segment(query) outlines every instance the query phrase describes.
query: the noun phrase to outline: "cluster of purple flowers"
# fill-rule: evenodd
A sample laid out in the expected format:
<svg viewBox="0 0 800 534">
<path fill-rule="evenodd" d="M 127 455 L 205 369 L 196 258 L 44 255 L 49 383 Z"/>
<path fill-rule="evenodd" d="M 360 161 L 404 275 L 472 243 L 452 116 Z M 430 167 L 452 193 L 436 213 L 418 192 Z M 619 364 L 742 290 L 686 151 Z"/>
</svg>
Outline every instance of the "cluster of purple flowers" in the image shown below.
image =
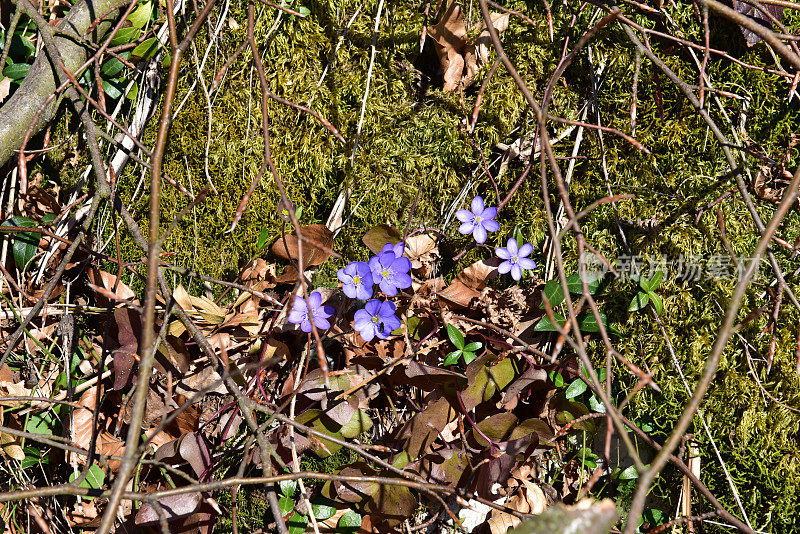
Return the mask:
<svg viewBox="0 0 800 534">
<path fill-rule="evenodd" d="M 344 268 L 338 270 L 337 276 L 343 284 L 343 292 L 350 298 L 366 301 L 365 307 L 356 312 L 354 326 L 365 341 L 370 341 L 376 337 L 383 339 L 388 338 L 391 332 L 401 325 L 400 319 L 395 315 L 396 307 L 394 303 L 372 298 L 375 284 L 386 296 L 396 296 L 399 289 L 405 289 L 411 286 L 412 280 L 410 275 L 411 263 L 409 259 L 403 256 L 404 246 L 402 242 L 395 245 L 387 243 L 379 253 L 366 262 L 351 262 Z M 320 292 L 314 291 L 309 295 L 308 302 L 300 296 L 295 296 L 293 307 L 288 317 L 289 323 L 299 324 L 302 331 L 311 332 L 314 326 L 321 331 L 330 327 L 329 319 L 335 311 L 332 307 L 322 305 Z"/>
<path fill-rule="evenodd" d="M 478 244 L 484 244 L 487 238 L 487 232 L 493 232 L 499 230 L 500 226 L 498 222 L 494 220 L 497 214 L 497 207 L 485 207 L 484 201 L 481 196 L 476 196 L 472 201 L 469 210 L 463 209 L 457 211 L 456 216 L 462 223 L 457 231 L 464 235 L 472 233 L 475 240 Z M 520 246 L 515 238 L 509 238 L 506 247 L 496 247 L 495 254 L 504 261 L 499 265 L 498 269 L 501 274 L 510 273 L 514 280 L 519 281 L 524 270 L 531 270 L 536 267 L 536 263 L 528 257 L 533 250 L 533 245 L 526 243 Z"/>
<path fill-rule="evenodd" d="M 352 262 L 336 273 L 343 286 L 343 292 L 350 298 L 367 301 L 364 308 L 357 311 L 355 315 L 354 327 L 365 341 L 370 341 L 374 338 L 387 339 L 391 332 L 400 326 L 400 321 L 395 314 L 396 306 L 391 302 L 372 298 L 375 284 L 386 296 L 396 296 L 399 289 L 406 289 L 413 283 L 410 274 L 411 264 L 409 259 L 403 256 L 405 245 L 401 242 L 395 245 L 387 243 L 382 250 L 367 262 Z"/>
</svg>

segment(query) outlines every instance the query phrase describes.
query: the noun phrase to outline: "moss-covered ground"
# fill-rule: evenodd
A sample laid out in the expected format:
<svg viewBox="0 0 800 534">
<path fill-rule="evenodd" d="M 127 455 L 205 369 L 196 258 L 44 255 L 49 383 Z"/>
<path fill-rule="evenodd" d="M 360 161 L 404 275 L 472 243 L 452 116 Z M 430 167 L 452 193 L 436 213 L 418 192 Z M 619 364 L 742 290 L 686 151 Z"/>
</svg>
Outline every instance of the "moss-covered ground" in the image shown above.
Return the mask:
<svg viewBox="0 0 800 534">
<path fill-rule="evenodd" d="M 304 207 L 302 224 L 324 223 L 344 186 L 354 191 L 344 214 L 348 223 L 336 240 L 336 248 L 346 259 L 364 259 L 368 253 L 359 238 L 378 222 L 404 227 L 419 192 L 411 227 L 440 227 L 462 188 L 491 198 L 494 190 L 482 171 L 480 148 L 490 161 L 499 153 L 492 147 L 531 134 L 531 115 L 513 81 L 501 67 L 487 86 L 476 131 L 468 135 L 464 117 L 472 111 L 477 86 L 463 94 L 443 93 L 430 66 L 437 64 L 429 48 L 418 54 L 424 15 L 416 2 L 388 2 L 381 21 L 364 122 L 354 159 L 350 160 L 367 79 L 377 2 L 303 0 L 311 15 L 301 20 L 260 5 L 256 34 L 272 91 L 292 101 L 309 105 L 332 122 L 348 142 L 340 143 L 312 117 L 272 101 L 269 108 L 272 154 L 293 202 Z M 632 253 L 651 258 L 726 255 L 715 209 L 705 210 L 696 221 L 696 210 L 720 198 L 735 185 L 720 147 L 686 99 L 646 59 L 642 59 L 637 92 L 636 138 L 652 152 L 649 156 L 610 134 L 586 131 L 569 192 L 577 212 L 609 192 L 634 194 L 633 199 L 599 207 L 583 220 L 588 241 L 611 259 L 626 253 L 616 224 L 619 219 Z M 800 507 L 800 380 L 794 367 L 799 313 L 786 299 L 778 320 L 776 357 L 769 375 L 763 362 L 771 336 L 761 333 L 770 311 L 747 324 L 729 343 L 702 411 L 754 528 L 772 532 L 796 532 Z M 239 202 L 261 164 L 260 93 L 248 52 L 233 63 L 214 101 L 207 174 L 220 194 L 208 196 L 176 229 L 164 246 L 176 263 L 228 280 L 255 254 L 258 235 L 265 228 L 272 242 L 282 231 L 276 208 L 279 196 L 269 172 L 262 178 L 235 232 L 226 234 Z M 711 55 L 707 68 L 713 87 L 747 98 L 707 97 L 706 108 L 727 135 L 733 130 L 753 141 L 753 149 L 779 160 L 800 125 L 797 100 L 787 101 L 788 83 L 777 76 Z M 621 29 L 609 24 L 578 58 L 555 91 L 552 113 L 576 120 L 585 101 L 596 104 L 587 119 L 630 133 L 635 54 Z M 634 397 L 629 416 L 653 421 L 655 439 L 666 438 L 688 397 L 667 349 L 667 342 L 649 312 L 628 313 L 627 306 L 635 291 L 633 282 L 613 282 L 600 306 L 624 334 L 614 341 L 621 354 L 652 373 L 662 393 L 645 390 Z M 735 279 L 680 282 L 668 276 L 659 291 L 666 303 L 660 320 L 690 385 L 703 370 Z M 505 50 L 537 96 L 556 67 L 566 36 L 577 37 L 569 22 L 579 4 L 553 6 L 554 39 L 549 38 L 545 10 L 539 2 L 515 0 L 508 5 L 531 16 L 535 27 L 513 16 L 503 39 Z M 177 100 L 188 99 L 174 119 L 164 169 L 194 193 L 206 186 L 205 149 L 208 123 L 206 100 L 196 81 L 194 60 L 187 60 Z M 499 217 L 503 228 L 490 244 L 503 243 L 515 226 L 535 245 L 540 263 L 546 229 L 540 183 L 535 169 Z M 735 193 L 718 203 L 725 219 L 727 237 L 737 255 L 748 256 L 758 236 L 742 199 Z M 736 27 L 712 17 L 712 45 L 753 66 L 772 66 L 773 60 L 763 44 L 748 48 Z M 207 84 L 244 37 L 246 14 L 243 2 L 235 2 L 203 73 Z M 731 489 L 697 417 L 692 430 L 703 454 L 701 478 L 729 510 L 739 514 Z M 686 81 L 696 85 L 698 70 L 690 53 L 668 41 L 651 38 L 654 51 Z M 702 26 L 690 2 L 666 8 L 674 23 L 665 26 L 683 38 L 703 43 Z M 742 307 L 741 318 L 772 301 L 763 294 L 774 276 L 766 263 Z M 167 185 L 161 198 L 164 229 L 188 199 Z M 777 234 L 790 244 L 800 237 L 800 216 L 792 210 Z M 130 199 L 141 172 L 132 166 L 120 180 L 123 196 Z M 678 491 L 669 472 L 654 491 L 670 498 L 673 511 Z M 504 193 L 525 168 L 514 162 L 497 184 Z M 789 250 L 773 249 L 787 275 L 799 267 Z M 322 269 L 319 282 L 332 281 L 340 264 L 331 259 Z M 124 260 L 135 261 L 141 256 L 129 239 L 123 242 Z M 138 197 L 133 206 L 141 221 L 146 220 L 148 197 Z M 557 156 L 570 157 L 574 135 L 556 145 Z M 578 13 L 575 29 L 591 26 L 589 8 Z M 790 30 L 800 28 L 798 15 L 788 9 L 783 18 Z M 757 199 L 758 212 L 767 221 L 775 206 Z M 594 92 L 589 72 L 603 66 L 603 76 Z M 627 394 L 624 370 L 619 369 L 618 400 Z M 568 239 L 564 257 L 573 269 L 577 259 Z M 473 20 L 478 16 L 477 2 L 466 1 L 466 11 Z M 631 10 L 636 22 L 652 28 L 657 24 Z M 209 37 L 201 32 L 197 54 L 204 54 Z M 155 135 L 153 121 L 144 142 L 151 145 Z M 749 157 L 749 169 L 756 174 L 760 160 Z M 743 344 L 751 343 L 752 374 Z M 790 288 L 800 291 L 796 278 L 789 276 Z M 457 237 L 453 224 L 445 230 L 451 239 Z M 656 228 L 642 228 L 651 218 Z M 554 135 L 565 128 L 554 124 Z M 776 400 L 763 394 L 757 382 Z"/>
</svg>

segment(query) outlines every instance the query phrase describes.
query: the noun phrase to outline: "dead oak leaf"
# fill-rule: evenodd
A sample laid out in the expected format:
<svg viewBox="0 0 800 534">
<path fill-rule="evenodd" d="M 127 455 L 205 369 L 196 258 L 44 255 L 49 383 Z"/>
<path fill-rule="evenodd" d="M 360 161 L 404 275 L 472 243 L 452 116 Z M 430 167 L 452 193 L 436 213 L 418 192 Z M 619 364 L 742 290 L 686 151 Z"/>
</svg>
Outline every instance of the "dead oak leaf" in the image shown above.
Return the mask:
<svg viewBox="0 0 800 534">
<path fill-rule="evenodd" d="M 430 28 L 429 34 L 434 42 L 443 75 L 443 91 L 454 92 L 469 86 L 474 80 L 479 68 L 488 61 L 490 46 L 490 36 L 483 23 L 479 24 L 472 28 L 467 28 L 464 18 L 463 9 L 457 2 L 449 2 L 441 19 L 436 25 Z M 505 14 L 491 14 L 492 24 L 499 34 L 508 27 L 509 15 Z M 480 32 L 478 39 L 470 39 L 469 34 L 475 35 Z"/>
</svg>

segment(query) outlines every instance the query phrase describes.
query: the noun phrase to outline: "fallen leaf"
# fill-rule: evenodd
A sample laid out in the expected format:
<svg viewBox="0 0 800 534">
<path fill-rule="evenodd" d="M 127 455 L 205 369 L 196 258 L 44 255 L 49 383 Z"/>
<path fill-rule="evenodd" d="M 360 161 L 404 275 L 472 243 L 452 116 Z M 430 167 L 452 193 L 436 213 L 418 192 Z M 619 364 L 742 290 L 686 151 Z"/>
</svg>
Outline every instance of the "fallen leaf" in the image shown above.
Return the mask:
<svg viewBox="0 0 800 534">
<path fill-rule="evenodd" d="M 303 269 L 312 266 L 320 265 L 331 256 L 330 250 L 333 245 L 333 233 L 324 225 L 315 224 L 301 227 L 301 232 L 303 236 Z M 288 260 L 297 260 L 299 251 L 297 236 L 293 233 L 282 238 L 275 242 L 271 248 L 272 253 L 279 257 Z"/>
</svg>

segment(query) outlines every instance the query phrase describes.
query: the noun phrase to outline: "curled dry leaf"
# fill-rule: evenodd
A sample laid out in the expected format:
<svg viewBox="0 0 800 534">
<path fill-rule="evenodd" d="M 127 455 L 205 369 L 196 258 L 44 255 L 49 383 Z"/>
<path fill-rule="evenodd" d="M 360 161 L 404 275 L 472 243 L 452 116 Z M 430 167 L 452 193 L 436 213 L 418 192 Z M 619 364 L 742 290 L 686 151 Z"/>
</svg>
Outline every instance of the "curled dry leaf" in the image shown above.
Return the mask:
<svg viewBox="0 0 800 534">
<path fill-rule="evenodd" d="M 480 67 L 488 61 L 491 48 L 491 43 L 488 31 L 484 28 L 476 40 L 470 42 L 468 35 L 473 35 L 486 26 L 481 22 L 477 27 L 468 29 L 464 20 L 463 8 L 455 1 L 449 0 L 443 16 L 438 23 L 429 29 L 429 34 L 434 42 L 443 75 L 443 89 L 450 92 L 454 92 L 467 87 L 472 84 Z M 503 14 L 491 14 L 492 24 L 500 34 L 508 28 L 509 14 Z"/>
<path fill-rule="evenodd" d="M 199 508 L 202 501 L 202 495 L 198 492 L 188 493 L 168 496 L 158 499 L 158 507 L 146 501 L 135 515 L 135 524 L 138 526 L 150 526 L 158 524 L 161 516 L 165 517 L 168 522 L 191 514 Z"/>
<path fill-rule="evenodd" d="M 546 509 L 547 505 L 546 498 L 541 488 L 536 484 L 530 481 L 524 480 L 522 486 L 518 488 L 518 492 L 509 498 L 503 504 L 512 509 L 525 514 L 541 514 Z M 505 534 L 508 530 L 517 526 L 521 523 L 521 520 L 514 516 L 505 512 L 493 509 L 488 516 L 488 524 L 492 534 Z"/>
<path fill-rule="evenodd" d="M 303 268 L 319 265 L 328 259 L 331 255 L 330 249 L 333 247 L 333 233 L 324 225 L 315 224 L 301 227 L 301 232 L 303 236 Z M 297 260 L 299 251 L 298 246 L 298 238 L 294 233 L 279 239 L 272 245 L 271 250 L 273 254 L 287 260 Z"/>
<path fill-rule="evenodd" d="M 88 269 L 88 275 L 90 282 L 86 284 L 99 295 L 113 302 L 117 302 L 130 300 L 134 302 L 138 302 L 135 294 L 129 286 L 118 280 L 117 276 L 111 274 L 107 272 L 93 269 Z"/>
</svg>

